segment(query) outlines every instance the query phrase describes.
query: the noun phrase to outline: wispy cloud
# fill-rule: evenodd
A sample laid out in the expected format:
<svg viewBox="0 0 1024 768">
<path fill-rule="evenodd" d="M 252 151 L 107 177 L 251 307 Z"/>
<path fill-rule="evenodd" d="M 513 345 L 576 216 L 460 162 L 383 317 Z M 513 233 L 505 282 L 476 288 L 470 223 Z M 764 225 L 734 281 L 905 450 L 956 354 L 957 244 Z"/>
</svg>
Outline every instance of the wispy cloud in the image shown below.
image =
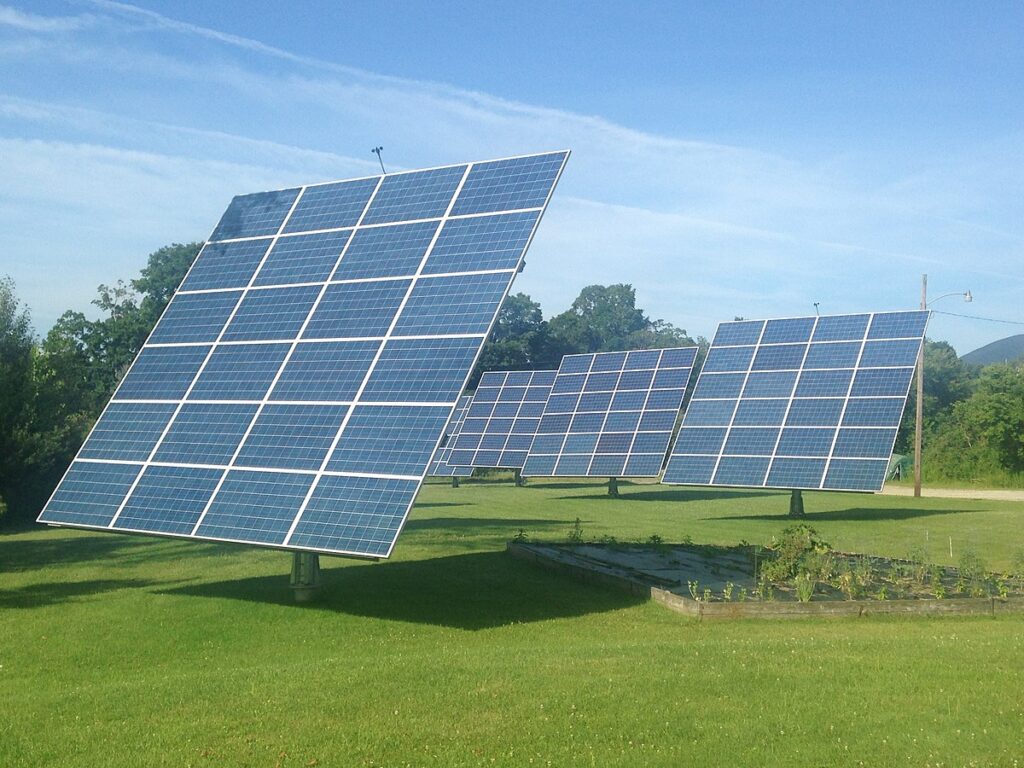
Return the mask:
<svg viewBox="0 0 1024 768">
<path fill-rule="evenodd" d="M 883 152 L 813 158 L 776 152 L 773 147 L 732 145 L 644 131 L 595 116 L 498 97 L 448 84 L 406 79 L 321 60 L 112 0 L 88 0 L 92 14 L 74 23 L 14 11 L 23 25 L 0 42 L 0 66 L 31 66 L 43 73 L 33 89 L 11 82 L 0 102 L 0 127 L 10 140 L 0 149 L 0 174 L 19 179 L 0 194 L 8 214 L 0 217 L 24 281 L 39 247 L 67 258 L 78 247 L 80 276 L 63 295 L 31 298 L 57 307 L 86 305 L 93 285 L 137 270 L 124 265 L 168 239 L 202 237 L 233 192 L 364 174 L 374 167 L 369 147 L 382 142 L 391 170 L 568 146 L 575 153 L 517 288 L 532 293 L 550 313 L 566 305 L 582 282 L 632 282 L 651 313 L 705 334 L 720 317 L 788 314 L 819 299 L 835 310 L 907 306 L 921 271 L 938 272 L 958 283 L 973 275 L 990 282 L 975 294 L 1022 286 L 1018 266 L 1024 233 L 1019 215 L 1024 183 L 1009 170 L 1018 166 L 1012 140 L 1001 146 L 966 145 L 955 155 L 896 162 Z M 49 231 L 41 242 L 38 222 L 48 216 L 90 232 L 75 243 Z M 74 42 L 25 26 L 24 18 L 53 32 L 62 27 Z M 115 266 L 122 271 L 89 278 L 89 265 Z M 102 258 L 104 244 L 119 253 L 116 263 Z M 65 80 L 89 84 L 78 91 Z"/>
<path fill-rule="evenodd" d="M 0 5 L 0 25 L 11 27 L 26 31 L 40 33 L 57 33 L 75 31 L 91 24 L 95 19 L 90 15 L 82 15 L 70 17 L 61 17 L 43 16 L 25 12 L 6 5 Z"/>
</svg>

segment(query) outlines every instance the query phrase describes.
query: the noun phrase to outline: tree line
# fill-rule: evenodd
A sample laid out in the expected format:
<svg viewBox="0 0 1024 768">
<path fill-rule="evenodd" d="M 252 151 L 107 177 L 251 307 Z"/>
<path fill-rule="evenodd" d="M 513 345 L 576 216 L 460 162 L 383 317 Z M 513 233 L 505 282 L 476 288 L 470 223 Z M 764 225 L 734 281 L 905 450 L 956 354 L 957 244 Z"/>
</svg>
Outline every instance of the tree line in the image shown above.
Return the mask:
<svg viewBox="0 0 1024 768">
<path fill-rule="evenodd" d="M 91 320 L 82 312 L 67 310 L 41 340 L 32 331 L 29 309 L 18 300 L 14 284 L 8 277 L 0 282 L 0 524 L 33 520 L 67 467 L 200 250 L 201 243 L 172 244 L 151 253 L 137 278 L 99 287 L 95 304 L 101 316 Z M 1004 485 L 1021 484 L 1024 473 L 1024 367 L 998 364 L 980 369 L 963 364 L 949 343 L 928 341 L 925 354 L 926 476 L 931 479 L 980 480 Z M 627 284 L 585 286 L 567 310 L 545 320 L 540 305 L 523 292 L 508 296 L 469 383 L 472 388 L 484 370 L 555 369 L 565 354 L 692 345 L 699 344 L 703 356 L 708 343 L 663 320 L 652 319 L 636 303 L 635 289 Z M 913 394 L 897 442 L 897 452 L 908 452 L 913 437 Z"/>
</svg>

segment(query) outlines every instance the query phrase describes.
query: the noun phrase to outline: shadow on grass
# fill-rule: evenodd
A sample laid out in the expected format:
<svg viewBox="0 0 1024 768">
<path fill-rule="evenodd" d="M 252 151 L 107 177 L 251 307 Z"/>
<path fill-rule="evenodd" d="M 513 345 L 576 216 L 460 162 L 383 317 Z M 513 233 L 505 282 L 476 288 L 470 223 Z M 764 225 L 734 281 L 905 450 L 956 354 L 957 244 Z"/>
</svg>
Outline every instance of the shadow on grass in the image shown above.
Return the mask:
<svg viewBox="0 0 1024 768">
<path fill-rule="evenodd" d="M 704 520 L 784 521 L 790 523 L 825 521 L 867 522 L 908 520 L 914 518 L 975 512 L 979 510 L 950 509 L 891 508 L 849 508 L 851 509 L 807 512 L 803 518 L 792 518 L 788 514 L 744 515 L 709 517 Z"/>
<path fill-rule="evenodd" d="M 19 589 L 9 590 L 0 590 L 0 608 L 23 609 L 45 607 L 51 605 L 65 603 L 79 598 L 122 589 L 147 587 L 157 583 L 144 580 L 127 579 L 123 580 L 92 580 L 73 582 L 54 582 L 34 584 Z"/>
<path fill-rule="evenodd" d="M 485 552 L 413 561 L 355 565 L 323 570 L 323 585 L 312 603 L 295 605 L 286 574 L 248 578 L 184 586 L 160 591 L 164 594 L 237 600 L 285 605 L 298 610 L 330 611 L 379 619 L 427 624 L 467 630 L 480 630 L 512 624 L 573 617 L 621 609 L 644 602 L 641 598 L 600 587 L 592 587 L 558 576 L 502 552 Z"/>
<path fill-rule="evenodd" d="M 633 490 L 633 488 L 650 488 L 650 486 L 625 486 L 620 481 L 619 488 L 620 494 L 617 498 L 608 495 L 604 486 L 596 486 L 594 495 L 573 495 L 556 497 L 560 499 L 603 499 L 613 501 L 669 502 L 708 501 L 771 496 L 781 496 L 786 494 L 780 492 L 752 490 L 748 491 L 721 491 L 713 490 L 666 488 L 643 490 Z"/>
<path fill-rule="evenodd" d="M 569 490 L 589 488 L 599 491 L 607 489 L 607 479 L 571 482 L 545 482 L 543 478 L 526 478 L 527 482 L 523 487 L 528 490 L 537 490 L 541 491 L 554 490 Z M 620 489 L 628 487 L 633 484 L 626 481 L 619 480 L 619 485 Z"/>
<path fill-rule="evenodd" d="M 417 502 L 414 507 L 417 509 L 437 508 L 452 507 L 471 506 L 471 504 L 464 502 Z"/>
<path fill-rule="evenodd" d="M 208 544 L 188 541 L 176 541 L 165 538 L 98 532 L 94 535 L 55 531 L 45 538 L 25 540 L 0 539 L 0 573 L 31 571 L 55 566 L 116 558 L 120 564 L 128 565 L 140 563 L 176 560 L 181 558 L 222 555 L 234 551 L 229 545 Z"/>
<path fill-rule="evenodd" d="M 438 517 L 420 519 L 410 518 L 405 525 L 405 531 L 419 530 L 481 528 L 533 528 L 545 526 L 571 526 L 573 521 L 540 519 L 498 518 L 486 518 L 468 517 L 464 518 L 448 517 Z"/>
</svg>

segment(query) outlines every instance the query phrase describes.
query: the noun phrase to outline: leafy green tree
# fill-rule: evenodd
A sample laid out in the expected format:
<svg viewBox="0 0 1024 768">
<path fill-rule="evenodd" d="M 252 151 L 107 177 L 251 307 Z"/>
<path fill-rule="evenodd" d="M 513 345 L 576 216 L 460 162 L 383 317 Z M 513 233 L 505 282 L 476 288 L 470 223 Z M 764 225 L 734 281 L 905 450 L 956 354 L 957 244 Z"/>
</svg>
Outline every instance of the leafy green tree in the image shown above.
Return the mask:
<svg viewBox="0 0 1024 768">
<path fill-rule="evenodd" d="M 552 318 L 548 325 L 548 356 L 556 362 L 565 354 L 662 347 L 692 344 L 693 340 L 684 331 L 663 320 L 652 320 L 636 304 L 635 288 L 628 284 L 616 284 L 608 286 L 592 285 L 584 288 L 568 310 Z"/>
<path fill-rule="evenodd" d="M 82 402 L 83 407 L 96 415 L 113 391 L 142 346 L 197 254 L 201 243 L 169 245 L 152 253 L 138 278 L 127 284 L 120 280 L 114 286 L 100 285 L 99 296 L 92 302 L 104 315 L 98 320 L 88 320 L 83 313 L 69 311 L 62 315 L 48 334 L 43 346 L 45 356 L 50 358 L 43 363 L 61 372 L 58 376 L 49 376 L 63 388 L 72 387 L 75 391 L 74 402 Z"/>
<path fill-rule="evenodd" d="M 948 416 L 954 404 L 967 398 L 972 392 L 977 376 L 975 369 L 961 361 L 954 348 L 946 342 L 926 340 L 924 350 L 924 371 L 923 429 L 926 439 L 940 421 Z M 897 438 L 895 453 L 912 453 L 915 426 L 916 398 L 916 383 L 912 383 L 910 394 Z"/>
<path fill-rule="evenodd" d="M 584 288 L 568 310 L 545 322 L 540 305 L 524 293 L 510 295 L 501 308 L 497 322 L 470 380 L 470 388 L 475 385 L 483 371 L 492 370 L 557 369 L 564 355 L 591 352 L 683 346 L 695 343 L 683 330 L 663 320 L 651 320 L 636 304 L 635 291 L 631 285 L 618 284 L 608 286 L 594 285 Z"/>
<path fill-rule="evenodd" d="M 186 244 L 173 244 L 161 248 L 149 255 L 146 266 L 141 270 L 139 278 L 131 281 L 132 288 L 142 296 L 139 309 L 146 320 L 149 330 L 153 327 L 167 305 L 197 256 L 202 244 L 194 242 Z"/>
<path fill-rule="evenodd" d="M 955 404 L 950 414 L 937 425 L 926 447 L 924 466 L 929 476 L 962 480 L 1020 476 L 1024 468 L 1024 364 L 992 364 L 983 368 L 974 391 L 968 398 Z"/>
<path fill-rule="evenodd" d="M 36 513 L 56 484 L 158 319 L 198 253 L 200 243 L 169 245 L 151 254 L 138 278 L 127 283 L 120 281 L 113 286 L 100 285 L 94 304 L 104 313 L 98 320 L 90 320 L 81 312 L 68 311 L 62 315 L 48 333 L 31 358 L 32 395 L 30 399 L 30 428 L 21 444 L 20 482 L 14 497 L 8 499 L 13 517 L 28 518 Z"/>
<path fill-rule="evenodd" d="M 539 368 L 542 362 L 540 358 L 543 353 L 547 336 L 547 325 L 543 319 L 540 305 L 524 293 L 516 293 L 508 296 L 503 304 L 493 331 L 482 351 L 477 365 L 470 379 L 470 386 L 475 387 L 482 373 L 488 370 L 522 370 Z"/>
<path fill-rule="evenodd" d="M 635 336 L 648 328 L 649 322 L 642 310 L 635 306 L 635 289 L 626 283 L 607 286 L 593 285 L 584 288 L 568 310 L 552 318 L 549 322 L 549 330 L 552 346 L 563 355 L 578 352 L 590 352 L 620 350 L 628 348 Z"/>
<path fill-rule="evenodd" d="M 32 387 L 32 369 L 35 340 L 28 310 L 17 298 L 13 281 L 8 277 L 0 279 L 0 511 L 5 507 L 3 499 L 14 506 L 18 503 L 21 493 L 31 437 Z"/>
</svg>

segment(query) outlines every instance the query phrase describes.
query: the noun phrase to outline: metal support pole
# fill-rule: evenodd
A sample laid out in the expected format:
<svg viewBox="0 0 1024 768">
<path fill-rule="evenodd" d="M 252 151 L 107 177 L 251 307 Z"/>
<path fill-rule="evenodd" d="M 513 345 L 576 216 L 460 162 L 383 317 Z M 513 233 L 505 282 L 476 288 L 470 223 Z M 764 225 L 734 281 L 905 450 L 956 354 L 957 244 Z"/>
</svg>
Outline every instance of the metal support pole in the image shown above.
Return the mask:
<svg viewBox="0 0 1024 768">
<path fill-rule="evenodd" d="M 805 517 L 805 514 L 801 490 L 793 489 L 791 492 L 791 496 L 789 508 L 789 517 L 794 518 L 801 518 Z"/>
<path fill-rule="evenodd" d="M 522 487 L 526 484 L 522 476 L 520 468 L 514 468 L 514 481 L 515 487 Z"/>
<path fill-rule="evenodd" d="M 453 476 L 452 479 L 451 484 L 452 488 L 458 488 L 460 484 L 460 480 L 458 476 Z"/>
<path fill-rule="evenodd" d="M 611 477 L 608 481 L 608 495 L 612 497 L 619 497 L 618 486 L 618 482 L 616 477 Z"/>
<path fill-rule="evenodd" d="M 303 603 L 311 601 L 321 584 L 319 557 L 317 553 L 301 552 L 294 552 L 293 557 L 290 583 L 296 602 Z"/>
<path fill-rule="evenodd" d="M 922 342 L 917 361 L 917 377 L 915 415 L 914 460 L 914 497 L 921 497 L 922 479 L 923 401 L 924 393 L 924 340 Z M 921 310 L 927 310 L 927 274 L 922 274 L 921 300 L 920 305 Z"/>
</svg>

